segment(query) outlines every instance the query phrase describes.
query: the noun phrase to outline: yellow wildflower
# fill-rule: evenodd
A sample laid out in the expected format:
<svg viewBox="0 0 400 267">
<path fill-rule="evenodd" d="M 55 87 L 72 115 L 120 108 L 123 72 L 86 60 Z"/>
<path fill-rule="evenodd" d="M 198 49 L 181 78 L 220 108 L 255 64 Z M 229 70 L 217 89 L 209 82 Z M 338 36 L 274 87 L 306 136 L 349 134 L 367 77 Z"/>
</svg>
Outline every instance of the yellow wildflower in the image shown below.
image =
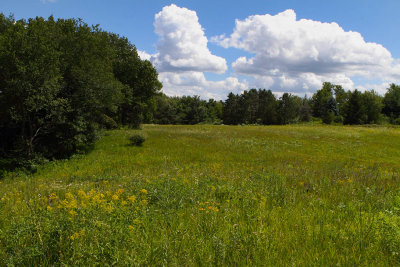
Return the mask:
<svg viewBox="0 0 400 267">
<path fill-rule="evenodd" d="M 67 204 L 67 208 L 74 209 L 78 208 L 78 204 L 76 200 L 74 199 L 73 199 Z"/>
<path fill-rule="evenodd" d="M 79 232 L 72 233 L 74 234 L 70 236 L 71 241 L 72 240 L 75 240 L 84 235 L 85 234 L 84 230 L 82 230 Z"/>
<path fill-rule="evenodd" d="M 52 211 L 54 209 L 52 207 L 48 205 L 47 208 L 48 211 Z"/>
<path fill-rule="evenodd" d="M 99 203 L 100 203 L 100 195 L 94 195 L 92 198 L 92 202 L 96 204 Z"/>
<path fill-rule="evenodd" d="M 73 210 L 70 210 L 68 213 L 72 216 L 76 216 L 77 214 L 77 212 Z"/>
<path fill-rule="evenodd" d="M 82 190 L 79 190 L 77 194 L 78 194 L 78 196 L 82 199 L 86 199 L 87 197 L 86 193 Z"/>
<path fill-rule="evenodd" d="M 129 202 L 130 200 L 133 204 L 136 200 L 136 196 L 134 195 L 130 196 L 128 198 Z"/>
<path fill-rule="evenodd" d="M 106 212 L 109 213 L 113 211 L 113 208 L 111 204 L 107 204 L 109 205 L 104 205 L 103 207 Z"/>
<path fill-rule="evenodd" d="M 147 194 L 149 192 L 145 189 L 141 189 L 140 192 L 144 194 Z"/>
<path fill-rule="evenodd" d="M 129 230 L 133 231 L 135 229 L 134 226 L 130 225 L 128 226 Z"/>
<path fill-rule="evenodd" d="M 58 197 L 56 193 L 51 193 L 49 196 L 49 200 L 57 199 Z"/>
<path fill-rule="evenodd" d="M 118 200 L 119 198 L 119 196 L 117 195 L 113 195 L 112 198 L 114 200 Z"/>
<path fill-rule="evenodd" d="M 123 194 L 124 190 L 125 189 L 118 189 L 116 193 L 119 195 Z"/>
</svg>

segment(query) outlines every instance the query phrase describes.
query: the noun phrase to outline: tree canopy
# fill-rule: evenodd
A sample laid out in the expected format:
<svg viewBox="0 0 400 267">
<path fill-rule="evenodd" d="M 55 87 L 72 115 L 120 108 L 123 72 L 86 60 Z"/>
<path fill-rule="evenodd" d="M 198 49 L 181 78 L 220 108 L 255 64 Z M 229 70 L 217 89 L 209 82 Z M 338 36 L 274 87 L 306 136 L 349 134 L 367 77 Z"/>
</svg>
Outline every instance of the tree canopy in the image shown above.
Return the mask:
<svg viewBox="0 0 400 267">
<path fill-rule="evenodd" d="M 0 15 L 0 157 L 20 157 L 31 158 L 38 155 L 48 158 L 56 158 L 68 156 L 93 144 L 100 129 L 117 123 L 136 126 L 141 122 L 145 108 L 151 101 L 153 95 L 161 89 L 156 70 L 149 61 L 140 60 L 135 47 L 125 38 L 103 31 L 97 26 L 89 26 L 81 20 L 71 19 L 37 18 L 15 21 L 13 17 Z"/>
</svg>

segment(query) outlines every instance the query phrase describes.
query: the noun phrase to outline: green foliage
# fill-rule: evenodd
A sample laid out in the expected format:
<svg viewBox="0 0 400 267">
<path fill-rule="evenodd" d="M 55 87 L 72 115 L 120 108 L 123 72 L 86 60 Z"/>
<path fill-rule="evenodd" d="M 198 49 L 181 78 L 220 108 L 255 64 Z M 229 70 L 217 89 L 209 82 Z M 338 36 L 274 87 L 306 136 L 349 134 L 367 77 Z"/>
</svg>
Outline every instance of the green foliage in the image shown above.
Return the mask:
<svg viewBox="0 0 400 267">
<path fill-rule="evenodd" d="M 117 129 L 119 127 L 116 121 L 115 120 L 103 113 L 100 119 L 100 123 L 104 128 L 109 130 L 112 129 Z"/>
<path fill-rule="evenodd" d="M 244 91 L 242 95 L 237 95 L 230 93 L 224 103 L 222 115 L 224 124 L 260 124 L 258 123 L 267 124 L 274 124 L 278 123 L 278 102 L 273 94 L 270 90 L 260 89 L 258 90 L 252 89 L 248 91 Z"/>
<path fill-rule="evenodd" d="M 236 125 L 242 123 L 243 119 L 242 118 L 242 107 L 240 104 L 240 96 L 236 95 L 231 92 L 228 96 L 224 103 L 223 110 L 223 123 L 225 124 Z"/>
<path fill-rule="evenodd" d="M 322 118 L 324 116 L 328 113 L 328 102 L 333 96 L 333 89 L 334 85 L 328 82 L 323 83 L 323 87 L 314 94 L 311 100 L 312 107 L 314 116 Z"/>
<path fill-rule="evenodd" d="M 383 98 L 374 91 L 373 90 L 371 91 L 365 91 L 363 94 L 363 105 L 365 108 L 365 119 L 364 123 L 369 124 L 377 124 L 381 122 L 382 118 L 382 114 L 383 102 L 382 104 Z"/>
<path fill-rule="evenodd" d="M 158 124 L 185 124 L 214 123 L 218 123 L 221 121 L 222 111 L 222 103 L 211 99 L 207 101 L 203 100 L 198 96 L 169 97 L 163 94 L 160 94 L 155 97 L 155 107 L 153 111 L 152 120 L 149 122 L 154 122 Z"/>
<path fill-rule="evenodd" d="M 383 114 L 384 114 L 390 118 L 391 122 L 393 122 L 397 124 L 396 122 L 399 117 L 400 119 L 400 87 L 399 85 L 391 84 L 386 93 L 383 99 Z"/>
<path fill-rule="evenodd" d="M 382 118 L 381 109 L 382 111 L 382 97 L 378 95 L 373 91 L 366 91 L 362 93 L 356 90 L 348 93 L 349 97 L 348 101 L 344 103 L 342 112 L 344 119 L 344 124 L 369 124 L 373 123 L 376 124 L 381 122 Z"/>
<path fill-rule="evenodd" d="M 302 103 L 299 109 L 299 117 L 300 121 L 304 122 L 308 122 L 311 121 L 312 113 L 312 109 L 309 103 L 310 102 L 308 98 L 306 96 L 302 99 Z"/>
<path fill-rule="evenodd" d="M 96 26 L 91 28 L 81 20 L 69 19 L 60 19 L 56 21 L 50 16 L 48 20 L 38 17 L 27 21 L 21 20 L 14 23 L 13 17 L 6 17 L 1 14 L 0 20 L 0 157 L 32 160 L 37 157 L 54 158 L 68 157 L 74 153 L 86 151 L 93 144 L 102 128 L 117 128 L 117 122 L 136 126 L 140 125 L 146 105 L 161 85 L 157 78 L 157 73 L 150 62 L 140 60 L 134 47 L 126 39 L 103 31 Z"/>
<path fill-rule="evenodd" d="M 284 124 L 311 121 L 312 115 L 320 121 L 326 124 L 336 123 L 357 124 L 381 124 L 387 121 L 382 112 L 382 97 L 373 90 L 355 93 L 351 91 L 345 91 L 340 85 L 336 85 L 326 82 L 310 99 L 306 97 L 302 98 L 286 93 L 279 99 L 269 90 L 261 89 L 251 89 L 240 94 L 229 93 L 226 100 L 218 102 L 212 99 L 208 101 L 200 100 L 198 96 L 170 97 L 160 94 L 153 98 L 152 106 L 148 110 L 149 115 L 145 122 L 161 124 L 196 124 L 200 123 L 219 124 L 221 120 L 225 124 L 233 125 L 244 124 L 261 124 L 265 125 Z M 356 101 L 354 94 L 359 94 L 360 99 Z M 394 118 L 390 118 L 391 123 L 396 123 Z"/>
<path fill-rule="evenodd" d="M 135 134 L 131 136 L 128 139 L 130 143 L 130 145 L 135 146 L 142 146 L 146 139 L 143 135 L 139 134 Z"/>
<path fill-rule="evenodd" d="M 362 99 L 362 94 L 359 90 L 354 90 L 354 91 L 350 93 L 349 101 L 346 104 L 344 118 L 344 124 L 363 124 L 363 122 L 365 118 L 365 106 L 363 106 Z"/>
<path fill-rule="evenodd" d="M 284 93 L 282 97 L 279 99 L 278 110 L 278 120 L 280 124 L 287 124 L 296 122 L 298 119 L 299 114 L 299 110 L 302 105 L 302 99 L 298 97 L 291 94 L 285 93 Z"/>
<path fill-rule="evenodd" d="M 327 114 L 326 113 L 322 119 L 322 122 L 326 124 L 330 124 L 335 121 L 335 115 L 333 111 L 329 111 Z"/>
<path fill-rule="evenodd" d="M 110 44 L 115 54 L 112 62 L 114 77 L 124 85 L 122 92 L 123 97 L 116 116 L 118 121 L 124 125 L 129 125 L 134 128 L 138 128 L 144 118 L 144 114 L 151 104 L 152 97 L 161 89 L 162 85 L 158 80 L 158 76 L 157 72 L 150 62 L 146 60 L 144 61 L 140 60 L 136 49 L 126 38 L 122 38 L 114 34 L 109 34 L 108 36 Z"/>
<path fill-rule="evenodd" d="M 334 116 L 338 116 L 341 107 L 345 102 L 346 93 L 340 85 L 335 85 L 328 82 L 324 82 L 323 87 L 314 94 L 311 100 L 311 104 L 313 111 L 313 115 L 316 117 L 322 118 L 323 122 L 329 124 L 334 120 Z"/>
</svg>

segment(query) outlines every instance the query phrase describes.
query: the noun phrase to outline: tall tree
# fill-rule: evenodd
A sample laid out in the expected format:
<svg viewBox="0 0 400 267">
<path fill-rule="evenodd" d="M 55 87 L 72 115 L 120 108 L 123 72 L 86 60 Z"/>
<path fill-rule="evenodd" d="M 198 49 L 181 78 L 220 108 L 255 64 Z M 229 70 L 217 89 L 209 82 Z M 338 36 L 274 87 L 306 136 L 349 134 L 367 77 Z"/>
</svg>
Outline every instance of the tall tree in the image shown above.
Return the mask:
<svg viewBox="0 0 400 267">
<path fill-rule="evenodd" d="M 162 85 L 158 80 L 158 75 L 156 70 L 148 60 L 142 61 L 138 56 L 136 48 L 131 44 L 127 38 L 122 38 L 115 34 L 108 34 L 108 37 L 113 48 L 115 55 L 112 62 L 114 76 L 126 87 L 122 90 L 123 96 L 123 101 L 118 110 L 117 119 L 122 124 L 127 124 L 136 127 L 142 122 L 144 115 L 143 113 L 147 110 L 147 106 L 149 105 L 153 95 L 157 93 L 161 89 Z"/>
<path fill-rule="evenodd" d="M 111 120 L 110 116 L 118 116 L 118 111 L 127 101 L 130 105 L 127 111 L 135 114 L 131 117 L 138 118 L 143 112 L 138 107 L 146 105 L 161 85 L 157 78 L 157 73 L 150 62 L 140 60 L 134 47 L 125 39 L 103 31 L 97 26 L 90 27 L 81 20 L 69 19 L 60 19 L 56 21 L 51 17 L 47 20 L 38 17 L 34 19 L 14 21 L 13 17 L 6 17 L 0 14 L 0 156 L 5 157 L 14 156 L 32 158 L 38 154 L 50 158 L 64 157 L 93 144 L 99 129 L 104 126 L 105 117 Z"/>
<path fill-rule="evenodd" d="M 259 97 L 258 113 L 257 118 L 259 118 L 263 124 L 269 125 L 278 123 L 277 113 L 278 103 L 276 98 L 272 91 L 263 89 L 258 91 Z"/>
<path fill-rule="evenodd" d="M 383 98 L 383 113 L 390 118 L 391 122 L 393 123 L 400 124 L 400 119 L 399 121 L 400 115 L 400 86 L 395 84 L 391 84 Z"/>
<path fill-rule="evenodd" d="M 365 119 L 364 123 L 368 123 L 369 124 L 373 123 L 376 124 L 380 122 L 382 116 L 381 112 L 383 107 L 382 100 L 383 98 L 374 91 L 372 90 L 370 91 L 365 91 L 362 96 L 364 109 L 365 113 L 364 117 Z"/>
<path fill-rule="evenodd" d="M 242 115 L 243 115 L 242 111 L 242 107 L 240 101 L 240 96 L 235 94 L 234 95 L 231 91 L 225 101 L 223 108 L 223 123 L 226 124 L 231 124 L 236 125 L 242 123 L 243 123 L 243 119 Z"/>
<path fill-rule="evenodd" d="M 302 103 L 299 109 L 299 117 L 300 121 L 305 122 L 309 122 L 311 119 L 312 114 L 312 110 L 310 104 L 309 105 L 310 101 L 307 97 L 308 96 L 304 96 L 303 100 L 302 98 Z"/>
<path fill-rule="evenodd" d="M 362 124 L 366 121 L 365 114 L 365 107 L 363 103 L 363 98 L 361 92 L 356 89 L 352 92 L 350 94 L 348 102 L 346 104 L 344 118 L 344 124 Z"/>
<path fill-rule="evenodd" d="M 13 18 L 1 16 L 0 57 L 0 129 L 2 154 L 24 155 L 29 158 L 33 156 L 41 137 L 48 132 L 54 123 L 59 120 L 66 120 L 65 115 L 58 112 L 67 110 L 68 106 L 65 100 L 59 96 L 63 82 L 59 64 L 60 53 L 56 50 L 58 41 L 55 31 L 55 22 L 51 16 L 48 22 L 41 18 L 20 21 L 12 23 Z"/>
<path fill-rule="evenodd" d="M 313 115 L 316 117 L 322 118 L 328 114 L 328 102 L 333 96 L 333 91 L 334 85 L 328 82 L 324 82 L 322 88 L 316 92 L 313 96 L 311 100 L 311 104 L 313 112 Z"/>
<path fill-rule="evenodd" d="M 285 93 L 284 93 L 280 99 L 279 102 L 278 111 L 278 115 L 279 123 L 281 124 L 285 124 L 292 123 L 297 121 L 299 116 L 299 109 L 302 103 L 302 99 L 298 97 L 291 94 Z"/>
<path fill-rule="evenodd" d="M 243 117 L 244 123 L 249 124 L 253 124 L 257 123 L 257 114 L 259 107 L 259 100 L 258 91 L 255 89 L 251 89 L 248 91 L 244 91 L 242 95 L 241 96 L 242 107 L 244 112 Z"/>
</svg>

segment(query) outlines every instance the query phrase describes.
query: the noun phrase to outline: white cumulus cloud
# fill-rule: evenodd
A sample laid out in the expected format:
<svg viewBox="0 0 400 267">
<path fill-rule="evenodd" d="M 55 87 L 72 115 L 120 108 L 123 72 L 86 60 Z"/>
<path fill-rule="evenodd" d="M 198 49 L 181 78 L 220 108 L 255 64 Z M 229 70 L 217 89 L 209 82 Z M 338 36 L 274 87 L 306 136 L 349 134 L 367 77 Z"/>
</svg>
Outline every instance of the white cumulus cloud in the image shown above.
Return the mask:
<svg viewBox="0 0 400 267">
<path fill-rule="evenodd" d="M 152 55 L 148 54 L 147 52 L 139 50 L 137 50 L 137 52 L 141 60 L 151 60 Z"/>
<path fill-rule="evenodd" d="M 208 40 L 204 33 L 204 31 L 199 22 L 196 12 L 186 8 L 182 8 L 173 4 L 163 8 L 160 12 L 155 15 L 154 25 L 156 34 L 159 35 L 159 41 L 157 45 L 157 52 L 152 59 L 153 62 L 160 72 L 183 72 L 188 71 L 207 72 L 224 73 L 227 69 L 226 59 L 212 54 L 207 46 Z"/>
<path fill-rule="evenodd" d="M 171 96 L 194 95 L 198 95 L 204 98 L 224 99 L 230 91 L 239 92 L 248 89 L 248 83 L 235 77 L 225 77 L 218 81 L 213 81 L 207 80 L 204 72 L 211 72 L 219 74 L 225 73 L 227 69 L 226 59 L 212 54 L 208 47 L 208 40 L 200 23 L 196 12 L 186 8 L 182 8 L 172 4 L 163 8 L 160 12 L 156 14 L 154 24 L 155 32 L 159 37 L 155 53 L 151 55 L 143 51 L 138 51 L 139 56 L 143 59 L 147 59 L 151 61 L 159 72 L 159 79 L 163 84 L 163 92 Z"/>
<path fill-rule="evenodd" d="M 163 90 L 166 94 L 171 96 L 194 95 L 198 95 L 201 97 L 206 99 L 211 98 L 218 100 L 224 99 L 230 92 L 239 93 L 249 88 L 247 81 L 240 81 L 235 77 L 229 77 L 219 81 L 208 81 L 203 72 L 186 72 L 182 73 L 166 72 L 162 72 L 159 76 L 160 81 L 163 83 Z"/>
<path fill-rule="evenodd" d="M 274 90 L 286 90 L 299 93 L 312 92 L 321 87 L 322 82 L 329 81 L 343 85 L 350 89 L 355 85 L 350 77 L 356 76 L 368 79 L 380 79 L 384 82 L 388 80 L 399 80 L 400 63 L 393 58 L 390 52 L 380 44 L 365 41 L 359 32 L 345 31 L 336 23 L 324 23 L 305 19 L 297 20 L 295 12 L 290 9 L 276 15 L 255 15 L 242 20 L 236 20 L 236 25 L 233 33 L 229 36 L 222 35 L 211 39 L 226 48 L 232 47 L 242 49 L 255 55 L 251 57 L 241 57 L 232 63 L 232 67 L 237 74 L 253 76 L 255 84 L 264 85 Z"/>
</svg>

